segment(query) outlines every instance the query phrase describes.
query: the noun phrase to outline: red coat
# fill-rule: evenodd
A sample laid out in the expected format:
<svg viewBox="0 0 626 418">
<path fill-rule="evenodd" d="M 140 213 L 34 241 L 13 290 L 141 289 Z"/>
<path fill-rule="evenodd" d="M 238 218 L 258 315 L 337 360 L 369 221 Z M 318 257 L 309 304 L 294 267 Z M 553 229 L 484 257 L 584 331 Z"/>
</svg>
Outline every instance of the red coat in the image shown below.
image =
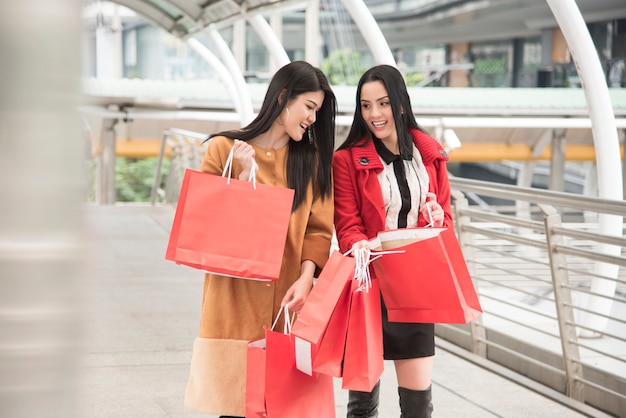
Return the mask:
<svg viewBox="0 0 626 418">
<path fill-rule="evenodd" d="M 355 242 L 365 239 L 371 239 L 385 229 L 385 210 L 383 197 L 377 174 L 384 169 L 373 142 L 361 147 L 364 141 L 353 147 L 336 151 L 333 158 L 334 199 L 335 207 L 334 218 L 337 237 L 341 252 L 348 251 Z M 452 219 L 450 201 L 450 189 L 446 164 L 448 158 L 446 152 L 435 139 L 420 131 L 412 130 L 413 142 L 421 155 L 429 177 L 429 191 L 436 194 L 438 202 L 444 210 L 444 227 L 452 226 Z M 420 215 L 418 226 L 425 226 L 427 222 Z"/>
</svg>

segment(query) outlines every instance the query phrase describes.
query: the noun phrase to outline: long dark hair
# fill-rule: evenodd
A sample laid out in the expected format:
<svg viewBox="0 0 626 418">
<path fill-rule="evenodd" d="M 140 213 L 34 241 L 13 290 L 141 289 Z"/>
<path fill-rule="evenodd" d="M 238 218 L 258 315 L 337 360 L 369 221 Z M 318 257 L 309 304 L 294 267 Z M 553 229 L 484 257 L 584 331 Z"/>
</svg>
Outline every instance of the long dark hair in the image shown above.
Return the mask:
<svg viewBox="0 0 626 418">
<path fill-rule="evenodd" d="M 300 141 L 289 140 L 288 149 L 286 175 L 288 186 L 295 190 L 293 211 L 305 200 L 308 183 L 312 181 L 314 193 L 319 193 L 323 199 L 332 196 L 331 163 L 335 139 L 335 119 L 337 108 L 335 95 L 322 71 L 305 61 L 294 61 L 280 68 L 271 79 L 261 108 L 255 119 L 244 128 L 212 134 L 209 139 L 215 136 L 225 136 L 230 138 L 248 141 L 267 131 L 284 109 L 288 101 L 304 93 L 319 91 L 324 92 L 324 100 L 316 116 L 316 121 L 311 127 L 314 144 L 310 144 L 307 136 Z"/>
<path fill-rule="evenodd" d="M 361 106 L 361 94 L 362 88 L 365 83 L 376 81 L 382 82 L 387 91 L 393 114 L 396 129 L 398 137 L 398 144 L 400 155 L 408 155 L 412 154 L 412 138 L 409 132 L 412 129 L 417 129 L 423 131 L 415 119 L 412 109 L 410 99 L 404 79 L 402 75 L 398 69 L 392 66 L 383 64 L 371 68 L 364 73 L 361 77 L 358 84 L 356 94 L 356 106 L 352 125 L 346 139 L 339 147 L 339 149 L 349 148 L 357 144 L 364 138 L 367 138 L 363 145 L 372 140 L 372 135 L 362 115 Z"/>
</svg>

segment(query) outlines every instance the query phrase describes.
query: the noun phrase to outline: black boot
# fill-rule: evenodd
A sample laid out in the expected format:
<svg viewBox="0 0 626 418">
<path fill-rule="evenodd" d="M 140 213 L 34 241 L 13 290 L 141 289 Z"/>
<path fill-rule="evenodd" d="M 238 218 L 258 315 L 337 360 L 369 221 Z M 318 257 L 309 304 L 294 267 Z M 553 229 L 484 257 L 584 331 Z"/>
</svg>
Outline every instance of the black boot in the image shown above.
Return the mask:
<svg viewBox="0 0 626 418">
<path fill-rule="evenodd" d="M 401 418 L 431 418 L 431 414 L 433 410 L 431 387 L 425 390 L 412 390 L 400 387 L 398 389 L 401 414 Z"/>
<path fill-rule="evenodd" d="M 349 391 L 348 405 L 347 410 L 347 418 L 378 418 L 379 393 L 380 381 L 378 381 L 371 392 Z"/>
</svg>

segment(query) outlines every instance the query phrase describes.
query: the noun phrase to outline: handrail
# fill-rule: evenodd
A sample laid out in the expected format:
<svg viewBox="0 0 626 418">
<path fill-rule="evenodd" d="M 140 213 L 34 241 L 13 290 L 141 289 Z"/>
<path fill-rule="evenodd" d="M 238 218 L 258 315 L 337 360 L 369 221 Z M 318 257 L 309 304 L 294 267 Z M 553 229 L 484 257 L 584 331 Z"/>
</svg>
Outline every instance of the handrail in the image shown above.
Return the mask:
<svg viewBox="0 0 626 418">
<path fill-rule="evenodd" d="M 204 152 L 204 144 L 208 137 L 207 134 L 186 130 L 174 128 L 170 128 L 163 132 L 154 181 L 151 193 L 150 204 L 155 205 L 157 198 L 161 194 L 162 201 L 166 203 L 173 203 L 177 201 L 179 187 L 182 180 L 183 171 L 187 168 L 199 168 L 199 156 Z M 172 152 L 170 158 L 170 165 L 164 187 L 162 187 L 162 178 L 161 180 L 166 149 L 168 144 Z"/>
<path fill-rule="evenodd" d="M 592 197 L 563 192 L 550 191 L 536 188 L 529 188 L 477 180 L 473 180 L 451 176 L 450 181 L 452 187 L 461 190 L 465 193 L 469 192 L 506 199 L 524 201 L 539 204 L 546 204 L 561 208 L 572 208 L 587 211 L 624 216 L 626 213 L 626 202 L 622 200 L 615 200 Z"/>
<path fill-rule="evenodd" d="M 626 265 L 626 239 L 622 230 L 610 235 L 598 232 L 598 224 L 585 219 L 606 214 L 626 217 L 626 202 L 456 177 L 451 178 L 455 225 L 464 254 L 483 307 L 483 315 L 465 326 L 437 324 L 438 336 L 533 379 L 560 392 L 610 414 L 621 415 L 626 405 L 626 359 L 623 354 L 626 350 Z M 585 302 L 596 296 L 613 305 L 613 314 L 606 315 Z M 594 281 L 613 281 L 617 290 L 614 295 L 599 294 L 594 289 Z M 607 319 L 608 325 L 603 329 L 589 328 L 584 318 L 595 315 Z M 617 268 L 617 277 L 598 274 L 593 267 L 598 262 Z M 521 202 L 535 206 L 536 210 L 522 214 L 516 213 L 516 206 Z M 511 201 L 510 205 L 484 206 L 490 198 Z M 621 248 L 619 254 L 609 254 L 601 251 L 607 244 Z M 470 206 L 470 198 L 475 196 L 484 204 Z M 560 214 L 568 209 L 568 223 L 562 222 Z"/>
</svg>

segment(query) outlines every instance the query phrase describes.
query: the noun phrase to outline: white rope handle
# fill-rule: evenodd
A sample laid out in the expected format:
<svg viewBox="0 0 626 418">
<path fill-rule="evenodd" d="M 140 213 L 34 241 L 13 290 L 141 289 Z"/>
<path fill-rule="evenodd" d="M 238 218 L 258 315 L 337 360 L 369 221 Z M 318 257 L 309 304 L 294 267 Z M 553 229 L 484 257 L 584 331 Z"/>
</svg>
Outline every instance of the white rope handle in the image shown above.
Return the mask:
<svg viewBox="0 0 626 418">
<path fill-rule="evenodd" d="M 355 268 L 354 279 L 358 281 L 358 287 L 355 291 L 364 291 L 368 292 L 371 287 L 371 276 L 369 270 L 369 264 L 384 255 L 405 253 L 405 250 L 393 250 L 373 251 L 368 248 L 353 248 L 342 254 L 347 257 L 352 252 L 356 262 Z"/>
<path fill-rule="evenodd" d="M 290 334 L 293 322 L 295 319 L 295 313 L 293 313 L 291 317 L 289 314 L 289 307 L 288 309 L 289 304 L 281 306 L 273 323 L 271 329 L 273 331 L 279 319 L 282 311 L 284 315 L 284 323 L 283 334 Z"/>
<path fill-rule="evenodd" d="M 229 153 L 226 161 L 223 168 L 222 177 L 227 177 L 227 184 L 230 184 L 232 173 L 232 169 L 234 154 L 234 147 L 232 147 Z M 250 174 L 248 178 L 248 181 L 253 183 L 253 188 L 256 189 L 256 175 L 259 168 L 256 162 L 253 157 L 252 161 L 252 165 L 250 170 Z"/>
<path fill-rule="evenodd" d="M 430 205 L 428 205 L 428 201 L 426 201 L 426 205 L 430 223 L 424 226 L 427 227 L 433 227 L 434 225 L 434 221 L 432 215 L 432 211 L 430 207 Z"/>
<path fill-rule="evenodd" d="M 370 256 L 372 251 L 368 248 L 356 248 L 353 255 L 356 261 L 354 277 L 358 282 L 358 286 L 357 291 L 363 291 L 368 292 L 371 287 L 371 278 L 369 270 L 369 264 L 371 261 Z"/>
</svg>

